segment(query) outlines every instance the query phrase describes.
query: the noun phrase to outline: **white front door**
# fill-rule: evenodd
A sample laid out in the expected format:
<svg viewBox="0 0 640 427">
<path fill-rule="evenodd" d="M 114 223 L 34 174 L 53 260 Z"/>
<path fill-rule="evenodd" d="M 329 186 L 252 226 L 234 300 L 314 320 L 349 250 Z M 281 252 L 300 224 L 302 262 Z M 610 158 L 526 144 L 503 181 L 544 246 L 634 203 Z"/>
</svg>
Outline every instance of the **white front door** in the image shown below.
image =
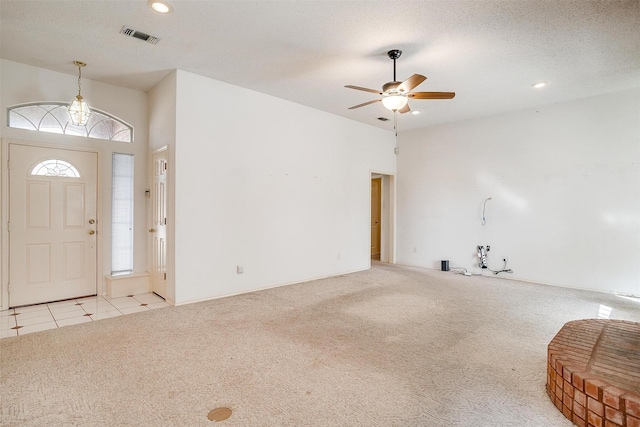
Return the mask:
<svg viewBox="0 0 640 427">
<path fill-rule="evenodd" d="M 97 294 L 96 262 L 97 258 L 97 153 L 90 152 L 10 144 L 9 152 L 9 302 L 11 307 L 47 302 Z"/>
<path fill-rule="evenodd" d="M 151 275 L 152 283 L 152 291 L 165 299 L 167 298 L 167 265 L 166 261 L 167 245 L 166 233 L 167 213 L 167 150 L 154 153 L 152 159 L 153 164 L 152 171 L 153 175 L 152 179 L 153 185 L 153 189 L 151 197 L 152 213 L 152 224 L 149 231 L 152 235 L 151 251 L 152 269 Z"/>
</svg>

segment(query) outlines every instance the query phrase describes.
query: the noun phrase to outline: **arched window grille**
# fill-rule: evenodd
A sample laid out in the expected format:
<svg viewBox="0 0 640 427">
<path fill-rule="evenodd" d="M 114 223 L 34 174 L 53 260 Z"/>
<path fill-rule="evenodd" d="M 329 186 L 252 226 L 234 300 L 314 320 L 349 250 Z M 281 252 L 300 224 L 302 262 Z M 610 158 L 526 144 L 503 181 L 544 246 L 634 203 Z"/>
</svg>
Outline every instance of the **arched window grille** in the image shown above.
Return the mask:
<svg viewBox="0 0 640 427">
<path fill-rule="evenodd" d="M 79 178 L 80 175 L 77 169 L 72 165 L 64 160 L 56 159 L 49 159 L 36 164 L 31 171 L 31 175 L 38 176 L 49 176 L 62 177 Z"/>
<path fill-rule="evenodd" d="M 105 112 L 92 108 L 92 113 L 87 124 L 83 126 L 75 126 L 70 122 L 66 104 L 55 102 L 46 102 L 44 103 L 32 103 L 13 106 L 8 108 L 8 118 L 7 122 L 9 127 L 93 138 L 132 143 L 133 139 L 133 127 L 125 122 Z"/>
</svg>

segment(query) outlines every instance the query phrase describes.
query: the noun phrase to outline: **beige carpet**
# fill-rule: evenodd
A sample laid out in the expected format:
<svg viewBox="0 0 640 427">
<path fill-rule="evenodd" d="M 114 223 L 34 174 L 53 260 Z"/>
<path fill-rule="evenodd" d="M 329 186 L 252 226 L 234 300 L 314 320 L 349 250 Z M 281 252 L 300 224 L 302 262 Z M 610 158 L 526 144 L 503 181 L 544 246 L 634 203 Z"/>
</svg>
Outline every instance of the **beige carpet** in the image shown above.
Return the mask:
<svg viewBox="0 0 640 427">
<path fill-rule="evenodd" d="M 612 308 L 611 318 L 640 321 L 640 304 L 611 295 L 531 284 L 491 277 L 467 277 L 452 273 L 378 264 L 368 271 L 207 302 L 162 309 L 0 340 L 1 426 L 209 426 L 571 426 L 545 395 L 546 345 L 566 321 L 597 317 L 601 304 Z M 209 411 L 223 405 L 234 411 L 229 419 L 219 422 L 207 420 Z"/>
</svg>

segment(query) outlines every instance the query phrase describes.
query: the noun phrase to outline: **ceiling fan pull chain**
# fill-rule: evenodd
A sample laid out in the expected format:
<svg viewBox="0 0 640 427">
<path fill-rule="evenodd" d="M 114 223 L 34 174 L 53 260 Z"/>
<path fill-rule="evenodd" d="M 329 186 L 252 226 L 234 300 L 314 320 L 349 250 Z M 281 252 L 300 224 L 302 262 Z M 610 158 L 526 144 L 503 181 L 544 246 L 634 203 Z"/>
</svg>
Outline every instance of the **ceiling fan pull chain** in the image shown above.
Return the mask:
<svg viewBox="0 0 640 427">
<path fill-rule="evenodd" d="M 397 110 L 395 110 L 394 112 L 393 110 L 394 116 L 394 127 L 395 133 L 396 139 L 398 134 L 397 123 Z"/>
</svg>

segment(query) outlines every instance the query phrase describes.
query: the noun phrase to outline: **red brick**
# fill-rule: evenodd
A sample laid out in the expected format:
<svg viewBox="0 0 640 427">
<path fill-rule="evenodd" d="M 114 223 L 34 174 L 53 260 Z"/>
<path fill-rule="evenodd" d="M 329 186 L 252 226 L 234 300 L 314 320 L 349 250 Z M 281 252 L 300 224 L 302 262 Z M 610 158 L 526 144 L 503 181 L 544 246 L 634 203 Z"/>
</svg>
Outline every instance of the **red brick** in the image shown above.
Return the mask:
<svg viewBox="0 0 640 427">
<path fill-rule="evenodd" d="M 605 421 L 605 427 L 623 427 L 622 425 L 606 420 Z"/>
<path fill-rule="evenodd" d="M 624 414 L 621 412 L 607 406 L 605 408 L 605 419 L 616 423 L 622 425 L 624 422 Z"/>
<path fill-rule="evenodd" d="M 563 366 L 563 369 L 562 374 L 563 378 L 569 382 L 571 382 L 572 375 L 572 371 L 573 372 L 577 370 L 575 367 L 571 366 Z"/>
<path fill-rule="evenodd" d="M 588 395 L 594 398 L 594 399 L 601 400 L 601 388 L 609 384 L 597 379 L 590 378 L 585 381 L 584 391 Z"/>
<path fill-rule="evenodd" d="M 557 359 L 555 365 L 556 370 L 558 375 L 562 376 L 563 368 L 567 361 L 563 359 Z"/>
<path fill-rule="evenodd" d="M 615 409 L 620 410 L 620 396 L 625 393 L 625 391 L 613 386 L 609 386 L 603 389 L 603 403 Z"/>
<path fill-rule="evenodd" d="M 574 393 L 574 389 L 571 383 L 565 380 L 564 383 L 564 393 L 568 395 L 569 395 L 570 398 L 573 398 Z"/>
<path fill-rule="evenodd" d="M 627 415 L 626 420 L 626 426 L 629 427 L 640 427 L 640 418 L 630 417 L 632 416 Z"/>
<path fill-rule="evenodd" d="M 626 413 L 635 417 L 640 418 L 640 396 L 631 394 L 627 394 L 623 396 L 625 401 Z"/>
<path fill-rule="evenodd" d="M 563 413 L 567 419 L 568 418 L 570 421 L 572 418 L 572 411 L 569 407 L 565 406 L 563 406 Z"/>
<path fill-rule="evenodd" d="M 579 427 L 587 427 L 586 422 L 585 420 L 580 418 L 574 413 L 572 422 Z"/>
<path fill-rule="evenodd" d="M 562 401 L 560 397 L 556 396 L 555 399 L 555 405 L 559 411 L 562 411 L 562 407 L 563 407 Z"/>
<path fill-rule="evenodd" d="M 562 399 L 563 393 L 562 387 L 558 384 L 556 384 L 555 395 L 561 399 Z"/>
<path fill-rule="evenodd" d="M 563 402 L 564 406 L 565 406 L 571 409 L 571 408 L 573 404 L 573 400 L 569 395 L 565 393 L 563 398 Z"/>
<path fill-rule="evenodd" d="M 574 400 L 579 404 L 582 406 L 586 406 L 586 395 L 580 391 L 576 390 L 574 392 Z"/>
<path fill-rule="evenodd" d="M 583 419 L 586 419 L 586 408 L 578 403 L 579 402 L 574 401 L 573 405 L 573 409 L 574 415 L 576 415 Z"/>
<path fill-rule="evenodd" d="M 553 387 L 551 385 L 547 385 L 546 389 L 547 393 L 551 399 L 553 401 L 555 398 L 555 387 L 551 388 Z"/>
<path fill-rule="evenodd" d="M 557 354 L 553 353 L 551 354 L 550 354 L 548 358 L 549 362 L 554 370 L 556 369 Z"/>
<path fill-rule="evenodd" d="M 590 411 L 588 413 L 588 420 L 589 424 L 594 426 L 595 427 L 603 427 L 603 420 L 600 416 Z"/>
<path fill-rule="evenodd" d="M 587 405 L 589 412 L 592 412 L 601 417 L 605 416 L 604 415 L 604 405 L 600 402 L 591 398 L 592 397 L 588 397 L 588 405 Z"/>
<path fill-rule="evenodd" d="M 578 390 L 583 391 L 584 391 L 584 385 L 585 373 L 574 372 L 572 376 L 572 383 Z"/>
</svg>

